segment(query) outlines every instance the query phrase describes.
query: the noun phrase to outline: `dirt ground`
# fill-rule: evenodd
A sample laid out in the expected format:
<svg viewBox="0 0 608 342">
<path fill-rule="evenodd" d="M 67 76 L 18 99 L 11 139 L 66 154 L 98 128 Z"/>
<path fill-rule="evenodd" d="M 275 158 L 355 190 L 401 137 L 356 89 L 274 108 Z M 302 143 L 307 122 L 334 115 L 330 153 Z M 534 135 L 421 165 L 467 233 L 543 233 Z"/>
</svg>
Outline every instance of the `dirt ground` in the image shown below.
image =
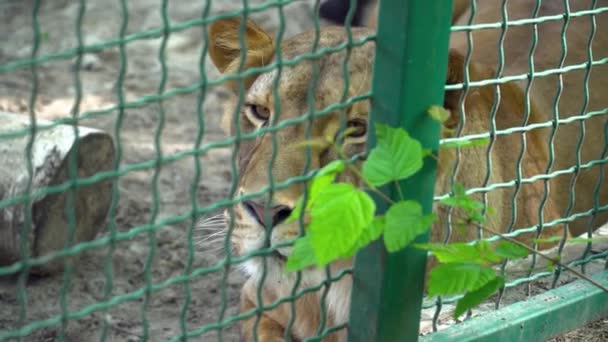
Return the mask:
<svg viewBox="0 0 608 342">
<path fill-rule="evenodd" d="M 137 341 L 144 335 L 142 319 L 149 321 L 149 341 L 163 341 L 181 334 L 180 317 L 184 303 L 184 285 L 176 284 L 152 294 L 147 309 L 142 311 L 143 299 L 126 300 L 106 310 L 99 310 L 70 321 L 65 328 L 65 341 L 99 341 L 103 325 L 107 325 L 108 341 Z M 81 124 L 110 132 L 122 147 L 122 165 L 129 165 L 155 159 L 154 138 L 161 112 L 159 105 L 154 103 L 125 109 L 119 136 L 114 133 L 118 115 L 117 111 L 81 120 Z M 223 270 L 194 278 L 189 284 L 191 300 L 186 312 L 186 329 L 191 330 L 218 321 L 225 303 L 224 319 L 236 313 L 239 289 L 243 279 L 238 271 L 230 269 L 225 278 Z M 111 107 L 117 104 L 116 82 L 121 64 L 118 45 L 99 52 L 85 55 L 80 72 L 83 94 L 80 113 Z M 39 87 L 35 110 L 39 118 L 50 119 L 68 117 L 74 100 L 74 59 L 49 60 L 38 66 Z M 126 45 L 127 65 L 123 89 L 126 102 L 158 93 L 162 70 L 158 57 L 161 38 L 135 40 Z M 192 149 L 199 129 L 196 115 L 199 92 L 193 91 L 168 98 L 162 103 L 165 120 L 161 135 L 163 156 Z M 0 4 L 0 64 L 29 57 L 32 44 L 32 0 L 2 0 Z M 199 81 L 199 57 L 203 42 L 201 27 L 195 26 L 171 34 L 166 49 L 167 75 L 166 90 L 191 86 Z M 155 197 L 152 187 L 153 169 L 127 173 L 119 179 L 120 196 L 116 224 L 121 232 L 150 222 Z M 41 34 L 40 55 L 64 51 L 76 46 L 76 21 L 79 5 L 76 0 L 43 1 L 38 16 Z M 187 213 L 191 206 L 190 190 L 194 179 L 194 159 L 188 156 L 162 166 L 158 181 L 158 220 Z M 105 275 L 104 268 L 108 247 L 84 251 L 70 281 L 66 307 L 73 312 L 104 300 Z M 149 255 L 149 235 L 140 234 L 129 240 L 118 243 L 111 258 L 114 272 L 112 296 L 136 292 L 145 285 L 144 266 Z M 156 247 L 151 270 L 152 282 L 159 283 L 183 273 L 188 257 L 186 237 L 191 222 L 187 221 L 162 226 L 156 233 Z M 202 172 L 197 188 L 197 203 L 200 208 L 227 197 L 231 181 L 229 148 L 215 148 L 200 157 Z M 118 38 L 122 18 L 119 1 L 87 0 L 82 32 L 87 45 Z M 27 286 L 26 322 L 50 318 L 61 313 L 60 297 L 65 278 L 57 276 L 30 279 Z M 0 76 L 0 110 L 27 114 L 32 78 L 30 68 L 22 68 Z M 160 27 L 162 20 L 159 0 L 130 0 L 127 35 Z M 219 126 L 220 108 L 229 95 L 222 87 L 208 88 L 203 106 L 204 120 L 204 144 L 226 138 Z M 0 331 L 18 327 L 19 308 L 14 278 L 0 279 Z M 312 0 L 294 2 L 286 7 L 286 37 L 312 27 Z M 203 10 L 204 1 L 172 0 L 167 9 L 170 22 L 176 24 L 199 18 Z M 608 339 L 608 321 L 603 320 L 558 338 L 554 341 L 601 341 Z M 197 248 L 192 267 L 199 268 L 217 264 L 222 257 L 218 252 Z M 62 331 L 57 324 L 33 332 L 24 340 L 35 342 L 58 340 Z M 270 9 L 253 15 L 254 19 L 271 32 L 278 27 L 278 10 Z M 210 13 L 241 8 L 241 1 L 213 0 Z M 221 331 L 225 341 L 237 341 L 235 325 L 229 325 Z M 207 79 L 214 80 L 220 75 L 208 61 L 204 68 Z M 219 337 L 216 329 L 193 340 L 212 341 Z M 262 0 L 249 0 L 250 7 L 262 4 Z M 220 291 L 224 283 L 226 291 Z"/>
</svg>

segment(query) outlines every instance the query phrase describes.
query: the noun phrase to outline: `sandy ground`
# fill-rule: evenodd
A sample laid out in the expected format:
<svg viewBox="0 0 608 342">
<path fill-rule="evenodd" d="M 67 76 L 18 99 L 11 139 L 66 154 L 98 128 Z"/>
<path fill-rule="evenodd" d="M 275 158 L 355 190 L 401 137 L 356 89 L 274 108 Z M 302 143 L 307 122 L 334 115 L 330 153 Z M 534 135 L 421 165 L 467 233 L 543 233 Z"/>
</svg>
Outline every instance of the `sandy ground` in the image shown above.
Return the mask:
<svg viewBox="0 0 608 342">
<path fill-rule="evenodd" d="M 125 301 L 106 310 L 99 310 L 69 321 L 64 332 L 66 341 L 97 341 L 105 323 L 109 341 L 136 341 L 144 335 L 142 319 L 149 321 L 149 341 L 162 341 L 177 336 L 181 333 L 180 318 L 184 304 L 184 285 L 176 284 L 152 294 L 147 309 L 142 311 L 143 298 Z M 122 165 L 128 165 L 155 159 L 154 138 L 161 112 L 160 105 L 155 103 L 125 110 L 119 136 L 114 134 L 118 111 L 82 120 L 82 124 L 111 132 L 122 147 Z M 236 270 L 230 270 L 225 278 L 223 270 L 194 278 L 189 284 L 191 301 L 185 312 L 187 329 L 191 330 L 218 321 L 225 303 L 224 318 L 236 313 L 239 287 L 243 280 Z M 111 107 L 117 104 L 116 82 L 120 64 L 119 48 L 115 46 L 85 56 L 80 72 L 83 92 L 80 113 Z M 35 109 L 39 118 L 52 119 L 68 116 L 74 101 L 73 59 L 58 59 L 38 65 L 39 86 Z M 161 39 L 142 39 L 126 44 L 127 66 L 123 88 L 125 100 L 131 101 L 157 93 L 161 79 L 161 64 L 157 60 Z M 161 138 L 163 156 L 192 149 L 199 129 L 196 118 L 198 91 L 171 97 L 161 103 L 165 120 Z M 201 28 L 197 26 L 170 34 L 166 51 L 167 70 L 166 89 L 185 88 L 199 81 L 199 58 L 203 40 Z M 121 232 L 150 222 L 155 200 L 152 184 L 154 169 L 126 173 L 119 181 L 120 195 L 116 224 Z M 0 0 L 0 64 L 30 56 L 32 39 L 31 0 Z M 104 270 L 108 247 L 84 251 L 70 281 L 66 306 L 73 312 L 104 300 L 104 289 L 107 285 Z M 158 213 L 156 220 L 186 213 L 191 207 L 190 189 L 194 178 L 194 158 L 188 157 L 163 165 L 158 178 Z M 42 38 L 39 55 L 64 51 L 76 45 L 75 27 L 78 8 L 78 1 L 56 0 L 42 2 L 39 19 Z M 145 285 L 144 266 L 149 255 L 149 236 L 141 233 L 130 240 L 118 243 L 110 261 L 113 266 L 113 296 L 132 293 Z M 189 255 L 186 239 L 190 221 L 162 226 L 156 233 L 155 251 L 151 268 L 152 282 L 159 283 L 183 273 Z M 231 180 L 229 148 L 210 149 L 200 157 L 202 172 L 197 188 L 197 206 L 204 207 L 227 196 Z M 115 39 L 118 35 L 122 18 L 119 1 L 88 0 L 82 30 L 86 44 Z M 61 290 L 65 282 L 62 276 L 29 279 L 27 289 L 26 322 L 45 319 L 61 313 Z M 22 68 L 0 76 L 0 110 L 27 113 L 32 80 L 30 68 Z M 220 109 L 229 92 L 218 86 L 207 90 L 204 104 L 204 144 L 226 138 L 219 126 Z M 127 35 L 161 26 L 160 1 L 130 0 Z M 18 327 L 19 305 L 14 278 L 0 279 L 0 331 Z M 311 0 L 297 2 L 285 7 L 287 36 L 312 27 Z M 203 2 L 172 0 L 167 9 L 170 22 L 176 24 L 200 18 Z M 561 337 L 555 341 L 600 341 L 607 339 L 608 323 L 605 319 Z M 193 269 L 214 265 L 220 260 L 220 254 L 198 248 L 193 256 Z M 53 325 L 32 332 L 25 341 L 56 341 L 62 332 L 59 326 Z M 278 24 L 278 10 L 270 9 L 252 16 L 267 29 L 274 32 Z M 210 12 L 240 8 L 242 2 L 229 0 L 214 0 Z M 225 341 L 237 341 L 235 325 L 229 325 L 221 332 Z M 204 69 L 208 79 L 216 79 L 219 73 L 207 62 Z M 219 333 L 214 330 L 193 340 L 214 341 Z M 259 0 L 249 0 L 251 7 L 263 3 Z"/>
</svg>

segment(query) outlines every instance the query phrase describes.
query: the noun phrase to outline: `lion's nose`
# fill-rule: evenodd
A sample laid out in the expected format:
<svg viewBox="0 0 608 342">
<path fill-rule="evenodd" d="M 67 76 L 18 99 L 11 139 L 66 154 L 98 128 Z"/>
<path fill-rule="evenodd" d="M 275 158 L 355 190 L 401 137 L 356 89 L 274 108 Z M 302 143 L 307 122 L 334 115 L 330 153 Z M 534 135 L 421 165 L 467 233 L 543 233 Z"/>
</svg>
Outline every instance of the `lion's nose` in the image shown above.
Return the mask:
<svg viewBox="0 0 608 342">
<path fill-rule="evenodd" d="M 264 204 L 260 204 L 250 200 L 244 200 L 243 204 L 247 211 L 263 226 L 271 228 L 279 224 L 288 218 L 292 211 L 290 207 L 283 205 L 279 205 L 273 206 L 268 208 L 268 216 L 266 213 Z M 265 222 L 268 218 L 271 222 Z"/>
</svg>

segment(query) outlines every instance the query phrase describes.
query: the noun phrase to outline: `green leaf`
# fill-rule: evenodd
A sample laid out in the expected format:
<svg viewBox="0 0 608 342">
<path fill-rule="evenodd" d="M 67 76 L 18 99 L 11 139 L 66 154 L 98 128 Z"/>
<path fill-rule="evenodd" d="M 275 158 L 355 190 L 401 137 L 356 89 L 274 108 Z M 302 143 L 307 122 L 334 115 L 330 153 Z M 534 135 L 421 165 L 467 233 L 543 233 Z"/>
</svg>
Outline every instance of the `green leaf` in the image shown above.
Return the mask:
<svg viewBox="0 0 608 342">
<path fill-rule="evenodd" d="M 291 213 L 285 221 L 285 223 L 290 223 L 297 220 L 302 214 L 303 200 L 301 196 L 296 203 L 296 205 Z"/>
<path fill-rule="evenodd" d="M 494 252 L 504 258 L 511 259 L 516 259 L 523 258 L 528 256 L 529 252 L 528 250 L 518 245 L 508 241 L 500 241 L 494 250 Z"/>
<path fill-rule="evenodd" d="M 309 236 L 307 235 L 297 239 L 291 252 L 287 260 L 286 267 L 286 271 L 290 272 L 302 270 L 308 267 L 316 264 L 316 261 L 314 249 L 312 247 Z"/>
<path fill-rule="evenodd" d="M 482 240 L 474 245 L 470 245 L 465 243 L 458 243 L 442 244 L 436 243 L 414 244 L 413 247 L 424 250 L 431 251 L 436 258 L 442 263 L 467 263 L 486 264 L 500 261 L 502 258 L 491 250 L 489 243 Z"/>
<path fill-rule="evenodd" d="M 576 238 L 571 238 L 566 240 L 567 243 L 591 243 L 598 242 L 596 243 L 607 242 L 608 238 L 604 237 L 587 238 L 575 237 Z M 538 243 L 545 243 L 560 242 L 563 238 L 560 236 L 552 236 L 554 237 L 545 238 L 541 238 L 533 239 L 533 242 Z"/>
<path fill-rule="evenodd" d="M 308 226 L 308 230 L 317 260 L 317 265 L 322 266 L 338 258 L 343 257 L 352 251 L 353 247 L 361 235 L 364 229 L 372 223 L 375 211 L 375 203 L 366 192 L 356 189 L 352 184 L 346 183 L 329 184 L 318 195 L 316 200 L 311 209 L 311 221 Z"/>
<path fill-rule="evenodd" d="M 554 237 L 544 238 L 536 238 L 531 240 L 535 243 L 547 243 L 558 242 L 562 240 L 564 238 L 560 236 L 552 236 Z"/>
<path fill-rule="evenodd" d="M 474 200 L 473 198 L 466 194 L 465 190 L 463 185 L 459 183 L 455 183 L 452 190 L 453 194 L 449 197 L 440 200 L 440 204 L 441 203 L 452 207 L 461 208 L 465 211 L 470 224 L 470 221 L 477 222 L 481 224 L 486 224 L 486 218 L 483 211 L 486 207 L 482 202 Z"/>
<path fill-rule="evenodd" d="M 455 320 L 464 313 L 470 309 L 478 305 L 493 294 L 499 289 L 503 287 L 505 283 L 503 277 L 497 276 L 476 290 L 467 292 L 457 303 L 453 316 Z"/>
<path fill-rule="evenodd" d="M 364 229 L 350 252 L 345 256 L 349 257 L 355 254 L 360 249 L 379 238 L 383 233 L 386 221 L 384 216 L 376 216 L 370 225 Z"/>
<path fill-rule="evenodd" d="M 335 176 L 343 171 L 345 167 L 345 162 L 342 160 L 334 160 L 329 163 L 322 168 L 318 171 L 317 176 L 331 175 Z"/>
<path fill-rule="evenodd" d="M 455 196 L 462 197 L 466 197 L 466 191 L 462 183 L 456 182 L 453 184 L 453 188 L 452 190 Z"/>
<path fill-rule="evenodd" d="M 479 251 L 473 246 L 462 243 L 441 244 L 439 243 L 427 243 L 423 244 L 414 244 L 412 247 L 432 252 L 438 260 L 439 262 L 443 263 L 466 262 L 476 262 L 479 258 Z"/>
<path fill-rule="evenodd" d="M 310 186 L 310 192 L 309 196 L 310 200 L 307 205 L 307 208 L 311 208 L 312 204 L 317 198 L 320 192 L 324 189 L 330 184 L 333 183 L 338 174 L 344 170 L 345 166 L 344 161 L 340 160 L 334 160 L 319 170 L 313 181 Z"/>
<path fill-rule="evenodd" d="M 414 244 L 413 248 L 416 248 L 432 252 L 435 257 L 443 264 L 450 263 L 464 263 L 462 262 L 481 264 L 485 264 L 489 262 L 493 262 L 500 261 L 500 258 L 495 255 L 493 255 L 491 250 L 485 251 L 477 245 L 471 245 L 464 243 L 452 243 L 448 244 L 434 243 L 424 243 L 420 244 Z"/>
<path fill-rule="evenodd" d="M 373 220 L 369 226 L 365 229 L 363 231 L 358 241 L 364 246 L 369 243 L 379 238 L 383 234 L 386 223 L 386 220 L 384 216 L 376 216 Z"/>
<path fill-rule="evenodd" d="M 471 198 L 467 196 L 460 196 L 456 195 L 458 196 L 454 196 L 441 199 L 440 202 L 441 203 L 449 206 L 461 208 L 469 210 L 480 210 L 484 208 L 483 202 L 476 201 Z"/>
<path fill-rule="evenodd" d="M 428 294 L 429 296 L 442 295 L 449 295 L 458 294 L 470 291 L 474 291 L 480 288 L 490 281 L 496 278 L 496 273 L 492 268 L 472 263 L 449 263 L 438 265 L 432 269 L 430 273 Z"/>
<path fill-rule="evenodd" d="M 435 218 L 434 214 L 423 215 L 421 205 L 417 202 L 409 200 L 410 201 L 401 201 L 394 204 L 389 208 L 385 215 L 384 240 L 386 248 L 390 252 L 395 252 L 407 246 L 418 236 L 427 231 Z"/>
<path fill-rule="evenodd" d="M 498 262 L 502 260 L 501 256 L 495 253 L 492 249 L 492 247 L 490 243 L 484 240 L 479 240 L 481 241 L 477 241 L 474 245 L 474 248 L 479 252 L 479 256 L 481 260 L 491 263 Z"/>
<path fill-rule="evenodd" d="M 458 148 L 475 147 L 488 145 L 490 141 L 490 137 L 484 137 L 486 138 L 482 138 L 460 141 L 462 140 L 453 141 L 441 142 L 440 144 L 440 148 Z"/>
<path fill-rule="evenodd" d="M 450 118 L 450 112 L 443 107 L 441 106 L 434 105 L 429 108 L 428 113 L 430 117 L 437 121 L 441 123 L 443 123 Z"/>
<path fill-rule="evenodd" d="M 309 185 L 308 190 L 308 196 L 306 210 L 311 208 L 319 193 L 330 184 L 333 183 L 338 174 L 344 170 L 346 164 L 341 160 L 334 160 L 319 170 Z M 284 223 L 289 223 L 295 221 L 300 217 L 302 210 L 303 197 L 300 197 L 298 200 L 294 209 Z"/>
<path fill-rule="evenodd" d="M 377 143 L 376 147 L 372 149 L 367 159 L 363 165 L 363 175 L 368 182 L 375 186 L 380 186 L 392 181 L 408 178 L 420 170 L 423 165 L 423 156 L 421 143 L 410 137 L 406 131 L 400 128 L 396 129 L 385 125 L 377 124 L 376 127 Z"/>
</svg>

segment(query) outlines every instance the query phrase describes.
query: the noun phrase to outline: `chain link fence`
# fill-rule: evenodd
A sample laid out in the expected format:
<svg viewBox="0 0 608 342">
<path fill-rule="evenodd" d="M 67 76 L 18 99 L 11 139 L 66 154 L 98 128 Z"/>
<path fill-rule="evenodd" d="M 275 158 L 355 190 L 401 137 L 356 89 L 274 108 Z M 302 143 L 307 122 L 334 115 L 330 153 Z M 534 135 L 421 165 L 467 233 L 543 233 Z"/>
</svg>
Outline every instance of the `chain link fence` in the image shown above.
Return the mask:
<svg viewBox="0 0 608 342">
<path fill-rule="evenodd" d="M 466 192 L 500 208 L 495 222 L 509 237 L 558 236 L 551 254 L 591 275 L 605 268 L 608 250 L 602 242 L 578 244 L 573 250 L 563 236 L 591 236 L 607 219 L 605 168 L 608 151 L 608 106 L 604 95 L 608 71 L 607 43 L 608 3 L 602 0 L 574 1 L 454 1 L 454 11 L 443 5 L 385 0 L 380 6 L 378 32 L 350 30 L 337 43 L 321 33 L 326 25 L 317 15 L 320 1 L 114 1 L 1 1 L 0 116 L 5 123 L 0 128 L 0 296 L 0 341 L 18 339 L 27 341 L 238 340 L 240 323 L 252 324 L 255 338 L 264 342 L 265 313 L 279 313 L 284 339 L 299 340 L 302 329 L 301 305 L 315 312 L 309 341 L 347 337 L 353 341 L 413 339 L 422 331 L 427 339 L 449 339 L 456 326 L 449 316 L 458 298 L 423 298 L 424 255 L 413 251 L 388 256 L 375 245 L 361 252 L 354 267 L 343 265 L 316 271 L 314 281 L 299 273 L 287 278 L 289 291 L 268 295 L 274 261 L 282 244 L 235 253 L 230 237 L 243 229 L 236 206 L 282 195 L 311 178 L 318 166 L 309 149 L 301 157 L 300 174 L 277 174 L 273 169 L 286 163 L 285 149 L 296 127 L 305 138 L 315 134 L 313 123 L 363 104 L 371 106 L 372 121 L 404 126 L 428 146 L 438 147 L 438 130 L 424 114 L 424 107 L 443 102 L 453 115 L 449 135 L 440 142 L 457 144 L 469 139 L 489 138 L 489 145 L 471 150 L 459 149 L 439 166 L 435 195 L 432 199 L 435 169 L 432 165 L 408 187 L 408 194 L 430 205 L 448 195 L 453 184 L 474 173 Z M 213 24 L 230 18 L 253 19 L 275 43 L 269 60 L 263 53 L 257 66 L 242 58 L 223 76 L 209 59 L 215 49 L 208 38 Z M 490 317 L 488 313 L 572 280 L 560 266 L 548 269 L 534 256 L 522 263 L 499 265 L 509 280 L 504 290 L 469 316 Z M 288 96 L 269 107 L 277 116 L 257 130 L 243 126 L 242 105 L 251 102 L 250 80 L 261 73 L 270 81 L 271 97 Z M 267 182 L 244 194 L 241 154 L 261 139 L 267 142 L 269 152 L 258 176 Z M 356 277 L 349 323 L 336 319 L 334 291 Z M 356 78 L 353 64 L 376 41 L 373 80 Z M 430 239 L 447 242 L 463 238 L 448 210 Z M 290 94 L 285 88 L 285 77 L 301 66 L 307 82 Z M 278 43 L 307 30 L 311 31 L 302 49 L 291 49 Z M 530 338 L 551 336 L 576 326 L 555 324 Z M 252 287 L 249 306 L 243 311 L 242 285 Z M 580 314 L 577 324 L 601 317 L 601 306 L 592 314 Z M 254 33 L 239 26 L 239 47 Z M 294 97 L 305 99 L 297 113 L 288 113 Z M 243 274 L 251 271 L 251 259 L 261 273 L 247 281 Z M 318 89 L 332 89 L 331 102 L 319 96 Z M 222 116 L 231 117 L 237 124 L 228 130 Z M 478 230 L 473 238 L 495 241 Z M 470 339 L 484 334 L 465 330 Z M 370 91 L 353 87 L 368 82 Z M 599 304 L 602 293 L 589 297 Z M 447 66 L 448 33 L 450 52 Z"/>
</svg>

